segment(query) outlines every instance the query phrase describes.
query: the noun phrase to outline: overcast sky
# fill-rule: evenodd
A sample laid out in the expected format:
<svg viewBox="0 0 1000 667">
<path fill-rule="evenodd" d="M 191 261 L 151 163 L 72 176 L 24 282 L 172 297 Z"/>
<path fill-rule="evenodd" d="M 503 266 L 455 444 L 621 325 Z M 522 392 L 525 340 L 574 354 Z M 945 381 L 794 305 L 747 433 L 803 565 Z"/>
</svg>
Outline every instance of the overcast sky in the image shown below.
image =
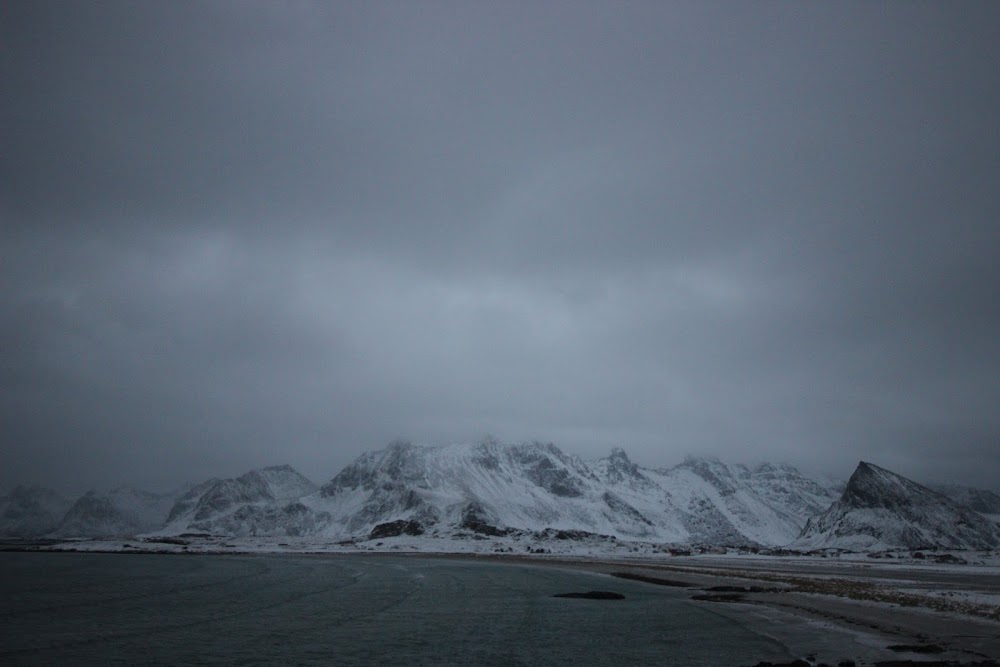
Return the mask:
<svg viewBox="0 0 1000 667">
<path fill-rule="evenodd" d="M 0 5 L 0 439 L 0 488 L 31 481 L 74 491 L 129 483 L 157 489 L 286 461 L 321 483 L 357 456 L 401 436 L 428 445 L 481 439 L 553 441 L 569 453 L 595 459 L 619 444 L 642 466 L 671 466 L 690 453 L 736 462 L 783 461 L 846 478 L 861 458 L 920 480 L 1000 484 L 1000 4 L 881 2 L 421 2 L 220 2 L 7 2 Z"/>
</svg>

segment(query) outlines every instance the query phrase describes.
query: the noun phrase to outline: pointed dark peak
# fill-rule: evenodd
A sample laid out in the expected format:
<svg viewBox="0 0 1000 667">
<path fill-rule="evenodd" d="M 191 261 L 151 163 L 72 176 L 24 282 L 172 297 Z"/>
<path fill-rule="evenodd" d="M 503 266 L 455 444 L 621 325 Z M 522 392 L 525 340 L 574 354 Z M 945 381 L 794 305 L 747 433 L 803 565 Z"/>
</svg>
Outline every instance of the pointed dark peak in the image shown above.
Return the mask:
<svg viewBox="0 0 1000 667">
<path fill-rule="evenodd" d="M 876 467 L 871 464 L 864 461 L 860 461 L 848 481 L 848 489 L 859 484 L 863 483 L 867 480 L 874 479 Z"/>
<path fill-rule="evenodd" d="M 861 461 L 850 478 L 844 491 L 841 501 L 855 507 L 882 508 L 895 508 L 930 502 L 952 505 L 951 501 L 944 496 L 903 476 L 869 462 Z"/>
<path fill-rule="evenodd" d="M 874 480 L 880 480 L 884 483 L 891 483 L 897 480 L 902 480 L 912 483 L 906 478 L 889 470 L 865 461 L 860 461 L 854 472 L 848 482 L 849 486 L 853 481 Z"/>
</svg>

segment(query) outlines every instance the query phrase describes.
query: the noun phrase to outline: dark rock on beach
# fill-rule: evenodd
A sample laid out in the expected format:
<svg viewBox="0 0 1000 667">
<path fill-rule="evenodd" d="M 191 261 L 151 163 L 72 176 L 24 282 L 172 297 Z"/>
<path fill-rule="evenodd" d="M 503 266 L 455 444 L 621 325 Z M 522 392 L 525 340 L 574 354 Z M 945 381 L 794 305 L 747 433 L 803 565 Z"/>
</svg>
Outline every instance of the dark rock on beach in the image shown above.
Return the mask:
<svg viewBox="0 0 1000 667">
<path fill-rule="evenodd" d="M 551 597 L 560 598 L 587 599 L 602 600 L 618 600 L 625 599 L 625 596 L 617 592 L 603 591 L 591 591 L 583 593 L 575 592 L 556 594 Z"/>
<path fill-rule="evenodd" d="M 678 587 L 687 588 L 694 586 L 688 583 L 643 575 L 636 574 L 625 572 L 611 572 L 611 576 L 624 579 L 638 581 L 651 584 L 672 587 Z"/>
<path fill-rule="evenodd" d="M 720 602 L 745 602 L 744 598 L 742 594 L 734 593 L 714 593 L 710 594 L 699 594 L 691 596 L 691 600 L 699 601 Z"/>
</svg>

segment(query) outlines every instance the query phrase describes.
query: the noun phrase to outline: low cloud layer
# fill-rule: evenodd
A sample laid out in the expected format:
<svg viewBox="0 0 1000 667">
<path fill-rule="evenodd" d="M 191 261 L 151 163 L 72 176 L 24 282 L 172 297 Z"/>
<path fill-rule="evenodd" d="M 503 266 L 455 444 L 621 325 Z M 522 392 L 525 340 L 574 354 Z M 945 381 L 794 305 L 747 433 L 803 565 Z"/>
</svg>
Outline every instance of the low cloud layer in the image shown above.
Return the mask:
<svg viewBox="0 0 1000 667">
<path fill-rule="evenodd" d="M 999 47 L 995 5 L 793 5 L 551 3 L 538 7 L 459 3 L 259 3 L 11 3 L 1 10 L 0 107 L 0 410 L 4 455 L 0 488 L 32 481 L 75 490 L 131 482 L 157 488 L 285 461 L 322 482 L 359 454 L 401 436 L 430 445 L 481 438 L 552 440 L 569 452 L 593 458 L 620 444 L 643 466 L 671 465 L 689 453 L 739 461 L 778 460 L 845 477 L 861 458 L 922 480 L 964 482 L 995 488 L 1000 477 L 1000 235 Z"/>
</svg>

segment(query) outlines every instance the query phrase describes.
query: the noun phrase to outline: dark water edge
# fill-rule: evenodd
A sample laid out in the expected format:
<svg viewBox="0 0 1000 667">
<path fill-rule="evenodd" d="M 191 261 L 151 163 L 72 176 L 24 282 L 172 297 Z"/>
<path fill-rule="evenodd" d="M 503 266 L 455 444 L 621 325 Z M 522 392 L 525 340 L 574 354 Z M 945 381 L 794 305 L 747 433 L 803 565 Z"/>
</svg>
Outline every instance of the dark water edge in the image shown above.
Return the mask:
<svg viewBox="0 0 1000 667">
<path fill-rule="evenodd" d="M 793 658 L 782 644 L 731 619 L 688 601 L 684 592 L 583 572 L 527 565 L 409 557 L 207 556 L 192 557 L 114 554 L 0 553 L 0 661 L 4 664 L 98 663 L 359 664 L 612 664 L 745 665 Z M 566 599 L 554 595 L 595 590 L 621 592 L 623 600 Z"/>
</svg>

